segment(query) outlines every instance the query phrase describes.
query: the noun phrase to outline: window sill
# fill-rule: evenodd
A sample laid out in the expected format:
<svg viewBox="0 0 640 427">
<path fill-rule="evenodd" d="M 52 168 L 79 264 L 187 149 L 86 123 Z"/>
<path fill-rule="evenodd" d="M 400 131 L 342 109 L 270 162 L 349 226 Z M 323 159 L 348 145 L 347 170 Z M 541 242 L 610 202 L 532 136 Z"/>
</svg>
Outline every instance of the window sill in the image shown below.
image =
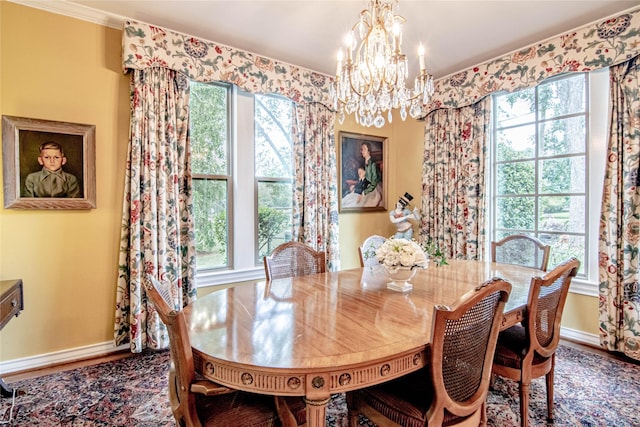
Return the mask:
<svg viewBox="0 0 640 427">
<path fill-rule="evenodd" d="M 227 285 L 240 282 L 265 279 L 264 267 L 255 267 L 253 268 L 238 270 L 214 270 L 200 271 L 196 273 L 197 285 L 198 288 L 203 287 L 219 285 Z"/>
<path fill-rule="evenodd" d="M 594 282 L 590 282 L 583 279 L 578 279 L 574 278 L 571 283 L 569 292 L 576 294 L 579 294 L 594 297 L 598 297 L 599 295 L 598 288 L 598 284 Z"/>
</svg>

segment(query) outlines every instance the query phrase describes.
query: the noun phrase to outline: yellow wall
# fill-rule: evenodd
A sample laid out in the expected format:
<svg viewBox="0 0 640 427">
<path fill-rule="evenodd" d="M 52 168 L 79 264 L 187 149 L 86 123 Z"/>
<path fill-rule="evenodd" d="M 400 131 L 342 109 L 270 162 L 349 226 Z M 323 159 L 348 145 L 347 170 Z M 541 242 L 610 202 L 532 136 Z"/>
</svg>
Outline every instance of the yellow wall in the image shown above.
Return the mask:
<svg viewBox="0 0 640 427">
<path fill-rule="evenodd" d="M 582 332 L 591 335 L 598 336 L 599 332 L 599 320 L 598 316 L 599 302 L 599 298 L 578 294 L 569 293 L 562 319 L 562 327 Z"/>
<path fill-rule="evenodd" d="M 2 115 L 91 124 L 96 125 L 96 178 L 97 208 L 92 210 L 32 210 L 0 209 L 0 280 L 22 278 L 24 283 L 25 311 L 7 324 L 0 334 L 0 359 L 4 361 L 107 342 L 113 339 L 113 321 L 115 310 L 115 286 L 117 275 L 120 220 L 129 123 L 128 78 L 123 74 L 121 64 L 121 31 L 7 2 L 1 2 L 1 34 L 0 104 Z"/>
<path fill-rule="evenodd" d="M 387 177 L 388 181 L 385 194 L 387 210 L 382 212 L 352 213 L 340 213 L 339 218 L 339 233 L 341 268 L 346 269 L 360 267 L 357 248 L 367 236 L 375 234 L 387 237 L 395 233 L 396 228 L 389 220 L 388 211 L 394 208 L 396 203 L 400 196 L 407 192 L 414 196 L 414 205 L 421 209 L 420 202 L 424 123 L 408 117 L 406 121 L 402 122 L 398 114 L 394 114 L 392 123 L 380 129 L 374 127 L 368 128 L 358 125 L 352 116 L 347 116 L 343 125 L 336 121 L 336 142 L 338 149 L 340 145 L 339 132 L 343 131 L 362 134 L 387 137 Z M 417 233 L 417 226 L 413 229 Z"/>
<path fill-rule="evenodd" d="M 0 280 L 22 278 L 25 285 L 25 310 L 0 331 L 0 362 L 106 343 L 112 340 L 122 199 L 129 121 L 128 77 L 121 71 L 121 31 L 11 3 L 0 2 L 0 112 L 8 115 L 96 125 L 96 160 L 97 208 L 92 210 L 59 211 L 0 209 Z M 409 192 L 418 198 L 421 186 L 423 123 L 409 118 L 404 122 L 395 114 L 393 124 L 382 129 L 360 127 L 349 116 L 343 125 L 337 124 L 337 137 L 340 130 L 388 137 L 388 170 L 387 209 L 392 209 L 400 195 Z M 341 265 L 343 269 L 358 267 L 357 246 L 370 234 L 391 235 L 396 229 L 389 221 L 387 212 L 340 214 Z M 567 326 L 593 334 L 597 333 L 597 299 L 571 295 L 565 318 Z"/>
</svg>

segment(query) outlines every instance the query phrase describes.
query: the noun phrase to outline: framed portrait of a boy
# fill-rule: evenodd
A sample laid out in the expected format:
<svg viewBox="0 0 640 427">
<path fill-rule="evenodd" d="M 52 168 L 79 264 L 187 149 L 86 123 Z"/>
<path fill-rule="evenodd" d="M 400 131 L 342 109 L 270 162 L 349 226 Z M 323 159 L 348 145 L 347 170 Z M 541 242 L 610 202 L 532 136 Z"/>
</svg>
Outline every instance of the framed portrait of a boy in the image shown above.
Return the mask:
<svg viewBox="0 0 640 427">
<path fill-rule="evenodd" d="M 386 147 L 387 137 L 366 135 L 344 132 L 340 132 L 339 172 L 340 212 L 353 212 L 386 211 L 387 182 L 385 165 L 386 161 Z"/>
<path fill-rule="evenodd" d="M 35 209 L 92 209 L 96 207 L 95 154 L 95 125 L 73 123 L 9 116 L 2 115 L 4 203 L 4 208 Z"/>
</svg>

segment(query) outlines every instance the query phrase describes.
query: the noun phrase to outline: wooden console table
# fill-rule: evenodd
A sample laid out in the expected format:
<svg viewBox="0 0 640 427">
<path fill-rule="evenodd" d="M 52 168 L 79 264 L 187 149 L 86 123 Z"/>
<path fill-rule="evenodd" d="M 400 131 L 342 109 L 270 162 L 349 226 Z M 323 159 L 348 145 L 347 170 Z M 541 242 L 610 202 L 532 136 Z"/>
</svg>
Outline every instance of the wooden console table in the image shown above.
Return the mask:
<svg viewBox="0 0 640 427">
<path fill-rule="evenodd" d="M 23 284 L 21 279 L 15 280 L 6 280 L 0 281 L 0 330 L 14 317 L 19 315 L 20 311 L 24 310 L 23 295 Z M 3 397 L 9 397 L 13 395 L 13 389 L 6 385 L 0 376 L 0 395 Z"/>
</svg>

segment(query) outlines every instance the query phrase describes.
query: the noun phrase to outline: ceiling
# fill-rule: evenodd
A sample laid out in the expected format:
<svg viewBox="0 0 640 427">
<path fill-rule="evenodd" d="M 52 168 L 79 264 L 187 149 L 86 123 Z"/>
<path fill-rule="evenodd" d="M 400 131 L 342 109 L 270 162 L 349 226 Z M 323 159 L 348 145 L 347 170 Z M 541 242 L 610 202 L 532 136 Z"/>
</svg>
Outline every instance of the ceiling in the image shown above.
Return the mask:
<svg viewBox="0 0 640 427">
<path fill-rule="evenodd" d="M 262 0 L 208 1 L 173 0 L 111 1 L 91 0 L 47 1 L 47 6 L 40 0 L 13 0 L 19 3 L 41 8 L 59 8 L 69 15 L 92 16 L 104 12 L 112 26 L 122 28 L 122 18 L 130 18 L 308 68 L 326 74 L 334 74 L 336 65 L 336 55 L 346 33 L 357 21 L 360 11 L 368 6 L 368 0 L 296 0 L 280 1 Z M 639 5 L 640 1 L 580 0 L 535 0 L 469 1 L 399 0 L 399 13 L 408 20 L 403 27 L 403 51 L 410 57 L 409 69 L 417 73 L 417 48 L 420 41 L 426 46 L 426 68 L 436 79 L 601 19 Z"/>
</svg>

